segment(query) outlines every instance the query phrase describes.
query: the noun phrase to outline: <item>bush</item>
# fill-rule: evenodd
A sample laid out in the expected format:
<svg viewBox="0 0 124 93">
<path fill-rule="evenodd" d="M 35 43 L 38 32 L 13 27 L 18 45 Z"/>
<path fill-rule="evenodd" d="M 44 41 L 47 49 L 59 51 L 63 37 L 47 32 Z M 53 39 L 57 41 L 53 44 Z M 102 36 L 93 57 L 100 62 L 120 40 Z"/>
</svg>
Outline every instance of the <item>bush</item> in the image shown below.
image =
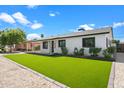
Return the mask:
<svg viewBox="0 0 124 93">
<path fill-rule="evenodd" d="M 101 50 L 101 48 L 91 48 L 90 47 L 89 52 L 91 55 L 92 56 L 98 56 L 98 54 Z"/>
<path fill-rule="evenodd" d="M 39 46 L 35 46 L 33 49 L 33 50 L 37 51 L 35 50 L 40 50 L 40 45 Z"/>
<path fill-rule="evenodd" d="M 78 54 L 78 48 L 74 48 L 74 55 L 77 56 L 78 56 L 79 52 Z"/>
<path fill-rule="evenodd" d="M 107 49 L 108 53 L 113 54 L 114 54 L 115 50 L 115 47 L 108 47 Z"/>
<path fill-rule="evenodd" d="M 94 48 L 90 47 L 92 48 L 89 48 L 89 52 L 91 55 L 92 56 L 93 56 L 93 52 Z"/>
<path fill-rule="evenodd" d="M 84 48 L 81 48 L 79 51 L 79 55 L 82 56 L 84 55 Z"/>
<path fill-rule="evenodd" d="M 5 53 L 6 52 L 5 48 L 0 48 L 0 53 Z"/>
<path fill-rule="evenodd" d="M 112 56 L 109 52 L 108 54 L 108 50 L 106 48 L 104 51 L 103 49 L 103 54 L 105 58 L 112 58 Z"/>
<path fill-rule="evenodd" d="M 61 50 L 63 55 L 67 55 L 68 53 L 68 49 L 65 47 L 61 47 Z"/>
<path fill-rule="evenodd" d="M 103 54 L 105 58 L 112 58 L 112 54 L 113 55 L 115 51 L 115 47 L 108 47 L 107 49 L 103 50 Z"/>
</svg>

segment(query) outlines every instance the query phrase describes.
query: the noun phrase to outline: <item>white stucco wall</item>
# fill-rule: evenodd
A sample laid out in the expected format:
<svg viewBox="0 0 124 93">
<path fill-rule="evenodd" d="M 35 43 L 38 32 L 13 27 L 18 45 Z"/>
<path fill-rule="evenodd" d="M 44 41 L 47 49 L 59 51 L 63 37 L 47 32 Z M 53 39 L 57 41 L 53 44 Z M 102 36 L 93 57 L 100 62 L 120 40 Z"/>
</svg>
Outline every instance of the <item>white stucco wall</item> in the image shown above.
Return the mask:
<svg viewBox="0 0 124 93">
<path fill-rule="evenodd" d="M 41 41 L 41 46 L 40 47 L 41 53 L 46 54 L 50 53 L 50 42 L 48 42 L 48 49 L 43 49 L 43 41 Z M 46 42 L 46 41 L 45 40 L 45 42 Z"/>
<path fill-rule="evenodd" d="M 111 35 L 107 34 L 101 34 L 97 35 L 85 36 L 76 37 L 66 38 L 61 39 L 57 39 L 53 40 L 55 45 L 54 46 L 54 53 L 61 53 L 61 49 L 62 48 L 58 47 L 58 40 L 66 40 L 66 46 L 68 50 L 69 55 L 70 54 L 73 54 L 74 50 L 75 47 L 79 49 L 82 48 L 82 38 L 96 37 L 95 38 L 95 47 L 101 48 L 103 49 L 101 50 L 106 49 L 106 36 L 108 39 L 112 39 Z M 42 44 L 43 40 L 41 43 L 41 53 L 46 53 L 44 54 L 50 53 L 50 44 L 51 46 L 50 41 L 52 40 L 47 40 L 49 41 L 48 44 L 48 49 L 44 49 L 42 48 Z M 85 55 L 89 55 L 89 48 L 84 47 L 85 51 L 84 50 Z M 101 51 L 100 56 L 102 56 L 102 52 Z"/>
<path fill-rule="evenodd" d="M 84 38 L 95 37 L 95 47 L 102 48 L 102 49 L 106 49 L 106 34 L 102 34 L 100 35 L 96 35 L 88 36 L 76 37 L 68 38 L 60 39 L 56 40 L 56 44 L 55 53 L 61 53 L 61 48 L 58 47 L 58 40 L 66 40 L 66 46 L 68 50 L 69 55 L 70 54 L 73 54 L 74 50 L 74 48 L 78 48 L 78 51 L 81 47 L 82 49 L 82 39 Z M 89 48 L 85 47 L 84 46 L 85 52 L 84 50 L 85 54 L 85 55 L 89 55 Z M 103 53 L 99 54 L 102 55 L 102 54 Z"/>
</svg>

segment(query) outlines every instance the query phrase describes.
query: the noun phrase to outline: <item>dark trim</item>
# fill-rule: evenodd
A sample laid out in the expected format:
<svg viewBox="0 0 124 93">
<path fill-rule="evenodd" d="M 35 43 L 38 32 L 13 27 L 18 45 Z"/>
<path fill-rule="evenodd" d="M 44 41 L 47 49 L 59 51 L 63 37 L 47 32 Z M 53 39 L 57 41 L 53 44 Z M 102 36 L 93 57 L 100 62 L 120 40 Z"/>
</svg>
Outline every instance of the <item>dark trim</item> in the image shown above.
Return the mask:
<svg viewBox="0 0 124 93">
<path fill-rule="evenodd" d="M 59 37 L 48 39 L 41 40 L 41 41 L 48 40 L 58 39 L 69 38 L 76 37 L 85 36 L 98 35 L 103 34 L 107 34 L 111 32 L 103 32 L 101 33 L 97 33 L 91 34 L 81 35 L 71 36 L 63 37 Z"/>
<path fill-rule="evenodd" d="M 54 41 L 52 41 L 52 43 L 51 52 L 54 53 Z"/>
<path fill-rule="evenodd" d="M 66 47 L 66 40 L 65 39 L 63 40 L 58 40 L 58 47 L 62 47 L 60 46 L 60 42 L 63 42 L 64 40 L 65 44 L 64 47 Z"/>
<path fill-rule="evenodd" d="M 42 44 L 42 48 L 44 49 L 48 49 L 48 42 L 47 41 L 43 41 Z M 43 45 L 46 43 L 47 43 L 47 46 Z"/>
<path fill-rule="evenodd" d="M 82 47 L 86 48 L 95 47 L 96 45 L 96 41 L 95 37 L 89 37 L 85 38 L 82 38 Z M 91 46 L 87 47 L 89 46 L 84 46 L 84 39 L 93 39 L 94 41 L 94 46 Z"/>
</svg>

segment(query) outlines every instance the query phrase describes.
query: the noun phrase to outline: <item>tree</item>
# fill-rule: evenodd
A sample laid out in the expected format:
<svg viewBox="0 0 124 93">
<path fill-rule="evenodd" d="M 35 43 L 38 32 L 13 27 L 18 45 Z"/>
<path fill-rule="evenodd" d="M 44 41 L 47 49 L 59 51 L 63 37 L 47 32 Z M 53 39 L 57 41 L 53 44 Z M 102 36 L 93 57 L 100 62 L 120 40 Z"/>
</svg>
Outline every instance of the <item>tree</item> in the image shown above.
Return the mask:
<svg viewBox="0 0 124 93">
<path fill-rule="evenodd" d="M 19 44 L 21 42 L 25 41 L 26 37 L 26 36 L 23 30 L 22 30 L 18 28 L 16 29 L 5 29 L 1 36 L 1 39 L 0 40 L 2 45 L 5 45 L 3 46 L 8 45 L 10 48 L 10 52 L 12 52 L 12 49 L 15 44 Z"/>
<path fill-rule="evenodd" d="M 45 37 L 44 36 L 44 34 L 41 34 L 41 38 Z"/>
<path fill-rule="evenodd" d="M 0 48 L 4 48 L 7 44 L 7 32 L 2 31 L 0 34 Z"/>
</svg>

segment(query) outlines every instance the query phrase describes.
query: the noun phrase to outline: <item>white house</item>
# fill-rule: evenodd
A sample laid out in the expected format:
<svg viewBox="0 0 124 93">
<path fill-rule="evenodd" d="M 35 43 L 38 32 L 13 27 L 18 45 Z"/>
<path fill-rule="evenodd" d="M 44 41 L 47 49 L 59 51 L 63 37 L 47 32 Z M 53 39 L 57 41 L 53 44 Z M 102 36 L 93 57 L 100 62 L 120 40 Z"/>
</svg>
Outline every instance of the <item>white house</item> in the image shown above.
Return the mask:
<svg viewBox="0 0 124 93">
<path fill-rule="evenodd" d="M 74 50 L 74 48 L 79 48 L 77 49 L 84 48 L 84 53 L 85 55 L 89 55 L 89 48 L 92 47 L 102 48 L 102 50 L 107 48 L 107 47 L 111 46 L 111 41 L 113 40 L 113 36 L 112 29 L 111 27 L 106 27 L 108 28 L 103 28 L 92 30 L 79 31 L 67 34 L 61 35 L 45 38 L 44 37 L 41 41 L 41 53 L 46 54 L 57 53 L 61 53 L 61 47 L 62 45 L 66 47 L 68 50 L 68 54 L 73 54 Z M 102 56 L 102 53 L 99 54 Z"/>
</svg>

